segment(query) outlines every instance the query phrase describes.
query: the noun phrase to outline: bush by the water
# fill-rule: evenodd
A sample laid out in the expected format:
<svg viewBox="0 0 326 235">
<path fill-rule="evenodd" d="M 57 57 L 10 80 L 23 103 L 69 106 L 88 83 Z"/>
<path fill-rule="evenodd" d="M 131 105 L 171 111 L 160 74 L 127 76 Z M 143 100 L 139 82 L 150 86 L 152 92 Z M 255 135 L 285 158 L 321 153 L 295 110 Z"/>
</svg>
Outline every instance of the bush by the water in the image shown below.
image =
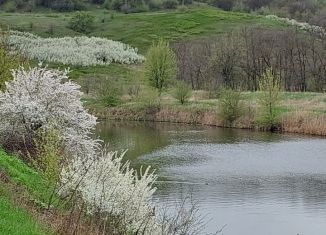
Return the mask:
<svg viewBox="0 0 326 235">
<path fill-rule="evenodd" d="M 279 107 L 281 92 L 281 88 L 280 81 L 279 77 L 274 75 L 272 70 L 268 69 L 265 73 L 262 78 L 259 82 L 259 89 L 261 93 L 259 97 L 258 102 L 260 106 L 260 115 L 258 118 L 258 122 L 263 128 L 267 129 L 272 130 L 276 129 L 279 124 L 280 120 L 280 114 Z"/>
<path fill-rule="evenodd" d="M 174 88 L 173 93 L 174 98 L 176 98 L 181 104 L 185 104 L 187 102 L 191 95 L 192 90 L 190 85 L 183 81 L 177 81 Z"/>
<path fill-rule="evenodd" d="M 56 192 L 62 195 L 81 196 L 81 204 L 88 209 L 84 212 L 93 215 L 97 224 L 113 222 L 116 231 L 131 232 L 142 231 L 146 234 L 158 234 L 158 224 L 150 202 L 151 197 L 155 190 L 152 185 L 157 177 L 147 168 L 138 175 L 135 170 L 131 169 L 128 162 L 122 162 L 122 157 L 114 153 L 99 150 L 99 141 L 90 137 L 96 124 L 96 118 L 84 109 L 80 100 L 82 94 L 79 90 L 79 86 L 68 80 L 67 73 L 38 67 L 26 70 L 22 68 L 13 72 L 14 80 L 8 83 L 5 91 L 0 93 L 0 127 L 1 145 L 6 147 L 6 140 L 10 137 L 17 141 L 20 139 L 32 141 L 30 145 L 22 145 L 20 149 L 13 149 L 17 152 L 21 152 L 24 148 L 32 146 L 35 139 L 37 153 L 30 152 L 31 148 L 27 148 L 27 153 L 32 155 L 32 161 L 50 182 L 54 180 L 51 185 L 57 186 Z M 106 226 L 101 231 L 107 233 Z"/>
<path fill-rule="evenodd" d="M 241 116 L 243 110 L 241 104 L 240 99 L 241 101 L 241 93 L 237 91 L 230 89 L 222 89 L 220 93 L 219 102 L 219 114 L 220 116 L 227 125 L 231 126 L 235 120 Z"/>
</svg>

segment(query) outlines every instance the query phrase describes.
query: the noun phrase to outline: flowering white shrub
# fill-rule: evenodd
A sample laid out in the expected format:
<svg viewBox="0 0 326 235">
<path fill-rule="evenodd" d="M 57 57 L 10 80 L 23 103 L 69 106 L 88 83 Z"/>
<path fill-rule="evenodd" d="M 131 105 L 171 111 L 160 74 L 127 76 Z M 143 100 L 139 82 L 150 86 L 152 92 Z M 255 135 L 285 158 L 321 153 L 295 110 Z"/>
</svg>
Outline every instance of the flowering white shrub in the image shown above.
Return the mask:
<svg viewBox="0 0 326 235">
<path fill-rule="evenodd" d="M 146 234 L 157 234 L 158 228 L 150 201 L 155 189 L 152 185 L 157 176 L 150 172 L 148 168 L 138 176 L 136 171 L 129 167 L 129 163 L 122 163 L 123 153 L 120 157 L 115 153 L 99 151 L 99 141 L 90 137 L 92 131 L 96 124 L 96 118 L 88 113 L 83 107 L 80 99 L 82 94 L 79 90 L 79 86 L 68 80 L 67 71 L 63 72 L 38 67 L 27 70 L 23 68 L 13 71 L 13 80 L 6 84 L 6 90 L 0 93 L 0 136 L 4 135 L 13 130 L 20 135 L 33 133 L 40 129 L 45 130 L 53 128 L 57 130 L 63 143 L 65 157 L 64 166 L 60 175 L 60 181 L 58 185 L 58 192 L 62 194 L 77 193 L 82 199 L 91 215 L 100 215 L 103 221 L 111 217 L 118 218 L 120 226 L 130 231 L 146 231 Z"/>
<path fill-rule="evenodd" d="M 79 65 L 83 66 L 100 65 L 106 65 L 112 63 L 120 63 L 127 64 L 138 63 L 144 61 L 144 57 L 138 54 L 137 53 L 137 49 L 123 43 L 102 38 L 96 37 L 88 37 L 84 36 L 76 37 L 48 38 L 42 38 L 31 33 L 15 31 L 10 31 L 9 42 L 13 47 L 18 49 L 30 59 L 36 59 L 40 61 L 54 62 L 69 65 Z"/>
<path fill-rule="evenodd" d="M 63 72 L 56 70 L 50 70 L 46 68 L 35 68 L 27 70 L 21 68 L 13 71 L 13 75 L 14 79 L 6 84 L 6 90 L 0 93 L 0 118 L 1 122 L 0 129 L 0 134 L 4 135 L 9 131 L 13 130 L 21 134 L 26 133 L 30 134 L 40 128 L 46 129 L 51 128 L 55 128 L 60 132 L 69 152 L 81 156 L 88 152 L 93 155 L 93 147 L 97 146 L 96 141 L 90 139 L 89 135 L 96 124 L 96 118 L 86 112 L 80 100 L 83 93 L 79 91 L 80 86 L 68 80 L 67 71 Z"/>
<path fill-rule="evenodd" d="M 119 156 L 117 152 L 108 152 L 103 150 L 100 155 L 86 163 L 77 158 L 62 172 L 62 186 L 61 193 L 65 194 L 76 187 L 83 200 L 86 204 L 88 213 L 92 215 L 101 214 L 103 219 L 109 218 L 116 218 L 115 223 L 115 227 L 122 227 L 129 231 L 137 232 L 146 230 L 146 234 L 157 234 L 158 230 L 158 226 L 156 223 L 156 217 L 150 202 L 152 196 L 156 189 L 153 187 L 153 183 L 156 179 L 156 175 L 150 172 L 150 168 L 148 168 L 138 176 L 136 171 L 129 167 L 129 162 L 123 163 L 122 160 L 124 153 Z"/>
<path fill-rule="evenodd" d="M 299 22 L 294 19 L 284 18 L 279 17 L 275 15 L 267 15 L 266 18 L 277 21 L 286 23 L 287 24 L 298 27 L 299 28 L 302 30 L 312 33 L 321 37 L 326 37 L 326 29 L 325 29 L 322 27 L 314 25 L 311 25 L 305 22 Z"/>
</svg>

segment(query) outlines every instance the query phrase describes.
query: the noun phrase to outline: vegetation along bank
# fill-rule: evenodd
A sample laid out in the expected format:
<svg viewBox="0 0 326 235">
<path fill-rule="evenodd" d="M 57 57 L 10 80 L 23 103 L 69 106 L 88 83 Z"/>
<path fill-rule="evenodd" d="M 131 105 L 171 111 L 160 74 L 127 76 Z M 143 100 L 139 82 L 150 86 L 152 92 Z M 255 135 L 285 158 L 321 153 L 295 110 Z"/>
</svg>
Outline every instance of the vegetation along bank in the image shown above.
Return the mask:
<svg viewBox="0 0 326 235">
<path fill-rule="evenodd" d="M 151 169 L 134 170 L 123 159 L 124 153 L 108 152 L 100 140 L 93 138 L 96 118 L 177 122 L 263 130 L 293 132 L 326 136 L 326 49 L 324 12 L 325 8 L 323 1 L 316 1 L 312 4 L 271 1 L 206 1 L 200 2 L 167 0 L 157 1 L 79 1 L 75 0 L 35 1 L 0 1 L 0 147 L 0 234 L 173 234 L 199 234 L 193 207 L 188 212 L 181 208 L 183 216 L 162 216 L 151 200 L 156 189 L 154 183 L 157 177 Z"/>
</svg>

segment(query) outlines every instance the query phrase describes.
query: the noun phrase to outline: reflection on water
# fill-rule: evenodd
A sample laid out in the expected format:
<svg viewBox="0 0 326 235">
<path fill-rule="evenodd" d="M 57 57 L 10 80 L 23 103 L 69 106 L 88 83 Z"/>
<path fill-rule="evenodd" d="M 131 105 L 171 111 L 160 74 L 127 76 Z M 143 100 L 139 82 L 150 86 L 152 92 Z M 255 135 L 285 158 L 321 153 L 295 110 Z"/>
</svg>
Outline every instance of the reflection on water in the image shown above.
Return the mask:
<svg viewBox="0 0 326 235">
<path fill-rule="evenodd" d="M 248 131 L 176 124 L 127 122 L 103 122 L 98 125 L 98 135 L 111 145 L 111 149 L 129 149 L 128 156 L 136 167 L 142 164 L 155 166 L 160 177 L 155 200 L 159 202 L 173 202 L 179 199 L 181 194 L 192 193 L 193 197 L 198 203 L 202 214 L 207 214 L 211 219 L 207 224 L 207 232 L 214 232 L 217 227 L 227 224 L 222 234 L 240 235 L 267 234 L 295 234 L 321 235 L 326 234 L 326 140 L 321 138 L 304 137 L 300 136 L 253 132 Z"/>
</svg>

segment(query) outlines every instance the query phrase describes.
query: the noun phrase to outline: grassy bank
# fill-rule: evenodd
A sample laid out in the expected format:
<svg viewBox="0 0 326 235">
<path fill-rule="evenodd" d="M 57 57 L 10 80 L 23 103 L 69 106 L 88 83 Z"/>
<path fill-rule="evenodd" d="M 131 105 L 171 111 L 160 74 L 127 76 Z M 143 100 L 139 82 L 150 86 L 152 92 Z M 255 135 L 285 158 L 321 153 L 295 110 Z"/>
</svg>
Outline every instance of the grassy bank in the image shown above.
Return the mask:
<svg viewBox="0 0 326 235">
<path fill-rule="evenodd" d="M 29 234 L 41 235 L 52 234 L 49 229 L 45 227 L 44 223 L 38 215 L 37 205 L 34 205 L 33 202 L 40 201 L 45 198 L 47 192 L 44 180 L 33 170 L 26 165 L 17 158 L 13 156 L 9 156 L 4 152 L 0 150 L 0 234 L 23 235 L 31 235 Z"/>
<path fill-rule="evenodd" d="M 167 93 L 162 95 L 160 104 L 151 105 L 143 102 L 128 102 L 117 107 L 106 108 L 106 107 L 89 103 L 88 106 L 94 114 L 101 118 L 121 120 L 134 120 L 185 123 L 218 126 L 223 127 L 227 126 L 219 114 L 218 99 L 209 99 L 204 96 L 205 92 L 195 92 L 189 102 L 184 105 L 179 104 L 178 101 L 173 98 Z M 280 123 L 281 131 L 324 136 L 326 133 L 326 94 L 318 93 L 300 93 L 284 92 L 282 95 L 282 100 L 279 106 L 281 114 Z M 230 126 L 235 128 L 258 129 L 257 119 L 259 115 L 259 108 L 257 102 L 259 92 L 244 92 L 241 99 L 244 108 L 242 115 Z"/>
</svg>

